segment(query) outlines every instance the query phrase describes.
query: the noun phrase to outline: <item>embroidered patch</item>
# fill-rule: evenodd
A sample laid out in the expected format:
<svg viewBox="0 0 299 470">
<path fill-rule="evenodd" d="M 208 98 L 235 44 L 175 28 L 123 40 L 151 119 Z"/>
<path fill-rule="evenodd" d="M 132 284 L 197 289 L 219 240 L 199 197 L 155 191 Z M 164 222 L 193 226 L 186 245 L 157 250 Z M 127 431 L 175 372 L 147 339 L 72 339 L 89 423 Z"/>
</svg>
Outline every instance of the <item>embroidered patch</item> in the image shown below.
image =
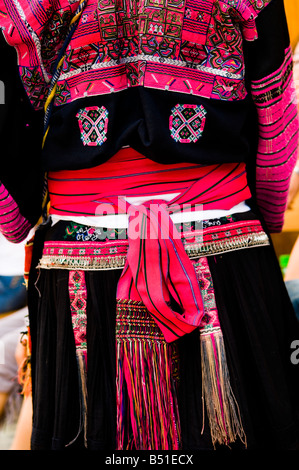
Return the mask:
<svg viewBox="0 0 299 470">
<path fill-rule="evenodd" d="M 80 109 L 76 116 L 77 117 L 81 134 L 81 140 L 85 146 L 100 146 L 107 140 L 108 118 L 108 110 L 104 106 L 100 107 L 94 106 Z"/>
<path fill-rule="evenodd" d="M 172 110 L 169 123 L 170 130 L 171 136 L 176 142 L 185 143 L 193 143 L 197 142 L 202 135 L 205 124 L 206 116 L 206 111 L 202 105 L 184 104 L 183 105 L 177 104 Z"/>
<path fill-rule="evenodd" d="M 220 327 L 218 316 L 218 311 L 215 296 L 212 276 L 210 271 L 208 262 L 206 257 L 202 257 L 192 261 L 196 272 L 197 277 L 201 290 L 202 296 L 204 303 L 204 315 L 202 319 L 201 326 L 201 330 L 211 326 L 216 327 Z"/>
<path fill-rule="evenodd" d="M 76 350 L 86 354 L 87 349 L 86 330 L 87 319 L 86 310 L 86 305 L 87 293 L 85 281 L 85 275 L 84 271 L 75 271 L 69 270 L 69 288 L 70 304 L 72 320 L 73 331 L 75 340 Z"/>
</svg>

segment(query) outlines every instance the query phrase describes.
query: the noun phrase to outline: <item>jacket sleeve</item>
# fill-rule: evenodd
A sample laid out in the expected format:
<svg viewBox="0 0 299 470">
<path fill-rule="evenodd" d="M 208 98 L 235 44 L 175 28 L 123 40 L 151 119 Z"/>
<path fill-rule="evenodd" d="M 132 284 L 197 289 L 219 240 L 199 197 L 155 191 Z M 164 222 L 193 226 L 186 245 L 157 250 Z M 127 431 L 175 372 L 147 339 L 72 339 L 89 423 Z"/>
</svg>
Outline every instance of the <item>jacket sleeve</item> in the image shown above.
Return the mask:
<svg viewBox="0 0 299 470">
<path fill-rule="evenodd" d="M 41 168 L 41 148 L 43 125 L 43 111 L 34 110 L 22 85 L 18 71 L 17 62 L 17 55 L 15 49 L 7 44 L 2 33 L 0 31 L 0 61 L 6 66 L 0 68 L 0 81 L 2 88 L 2 92 L 0 108 L 0 137 L 1 147 L 0 170 L 0 230 L 6 238 L 13 242 L 19 242 L 26 238 L 30 230 L 37 222 L 41 214 L 43 175 Z"/>
<path fill-rule="evenodd" d="M 19 72 L 27 94 L 32 105 L 36 109 L 42 109 L 46 100 L 51 80 L 53 76 L 60 51 L 69 31 L 69 27 L 75 11 L 81 0 L 74 0 L 70 2 L 69 0 L 44 0 L 41 2 L 34 2 L 31 0 L 0 0 L 0 26 L 8 44 L 14 47 L 17 51 Z"/>
<path fill-rule="evenodd" d="M 44 105 L 61 47 L 68 32 L 70 22 L 80 0 L 70 2 L 67 0 L 35 2 L 28 0 L 0 0 L 0 58 L 2 66 L 0 68 L 0 83 L 3 97 L 0 106 L 0 136 L 1 148 L 0 171 L 0 230 L 11 242 L 19 242 L 26 238 L 30 230 L 38 221 L 41 214 L 44 185 L 44 176 L 41 164 L 41 156 L 43 129 Z"/>
<path fill-rule="evenodd" d="M 280 232 L 283 226 L 289 185 L 292 172 L 297 160 L 298 140 L 298 118 L 297 103 L 292 69 L 293 62 L 283 0 L 273 0 L 261 11 L 256 19 L 257 38 L 251 41 L 245 41 L 246 73 L 246 79 L 255 107 L 258 123 L 258 137 L 255 166 L 255 187 L 257 203 L 264 217 L 267 226 L 270 232 Z"/>
</svg>

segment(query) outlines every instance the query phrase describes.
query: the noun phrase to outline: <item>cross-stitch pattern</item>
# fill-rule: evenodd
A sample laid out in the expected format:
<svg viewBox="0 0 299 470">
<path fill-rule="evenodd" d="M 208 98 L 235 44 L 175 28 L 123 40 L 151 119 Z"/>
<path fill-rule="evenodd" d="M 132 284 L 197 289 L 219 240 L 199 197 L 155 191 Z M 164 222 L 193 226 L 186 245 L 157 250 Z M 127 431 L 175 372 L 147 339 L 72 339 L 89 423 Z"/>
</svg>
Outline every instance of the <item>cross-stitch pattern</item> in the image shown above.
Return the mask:
<svg viewBox="0 0 299 470">
<path fill-rule="evenodd" d="M 94 106 L 84 108 L 79 111 L 76 116 L 78 119 L 79 126 L 81 133 L 81 138 L 83 145 L 92 146 L 99 146 L 103 144 L 107 139 L 108 119 L 108 111 L 104 106 L 100 107 Z"/>
<path fill-rule="evenodd" d="M 86 323 L 87 319 L 86 312 L 86 302 L 87 294 L 85 282 L 85 275 L 84 271 L 69 271 L 69 285 L 70 305 L 72 318 L 72 322 L 75 340 L 76 350 L 86 354 L 87 349 L 86 336 Z"/>
<path fill-rule="evenodd" d="M 206 111 L 203 106 L 194 105 L 188 104 L 178 104 L 172 109 L 172 113 L 170 117 L 170 127 L 171 137 L 176 141 L 182 143 L 193 143 L 197 142 L 202 135 L 205 123 L 205 119 Z"/>
<path fill-rule="evenodd" d="M 257 15 L 271 0 L 169 0 L 90 0 L 67 49 L 61 75 L 59 79 L 54 104 L 60 105 L 85 96 L 93 96 L 121 91 L 133 86 L 143 86 L 147 88 L 179 92 L 209 98 L 224 100 L 239 100 L 246 96 L 244 77 L 244 63 L 242 43 L 244 39 L 253 40 L 257 35 L 255 21 Z M 9 15 L 15 19 L 17 27 L 8 22 L 6 27 L 10 41 L 20 45 L 18 50 L 20 72 L 27 92 L 35 107 L 41 108 L 46 98 L 45 90 L 51 78 L 58 53 L 63 43 L 69 22 L 78 4 L 77 0 L 38 1 L 28 0 L 11 0 L 5 4 Z M 29 50 L 34 51 L 35 59 L 29 61 Z M 23 38 L 20 44 L 19 36 Z"/>
</svg>

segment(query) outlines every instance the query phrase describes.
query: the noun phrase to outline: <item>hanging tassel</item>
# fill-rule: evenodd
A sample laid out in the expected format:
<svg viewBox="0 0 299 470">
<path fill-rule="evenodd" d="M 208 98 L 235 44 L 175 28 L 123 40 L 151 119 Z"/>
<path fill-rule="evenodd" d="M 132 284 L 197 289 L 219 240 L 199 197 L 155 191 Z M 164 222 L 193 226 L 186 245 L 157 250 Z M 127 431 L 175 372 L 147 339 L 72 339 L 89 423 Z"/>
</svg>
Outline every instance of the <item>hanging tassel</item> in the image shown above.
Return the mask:
<svg viewBox="0 0 299 470">
<path fill-rule="evenodd" d="M 87 448 L 87 382 L 86 359 L 86 354 L 82 351 L 77 351 L 76 357 L 77 361 L 78 375 L 79 388 L 80 406 L 80 420 L 78 430 L 76 435 L 71 441 L 67 443 L 65 447 L 68 447 L 74 443 L 78 438 L 82 431 L 84 436 L 84 444 Z"/>
<path fill-rule="evenodd" d="M 68 446 L 75 442 L 75 441 L 83 430 L 84 436 L 84 443 L 87 448 L 87 341 L 86 337 L 87 319 L 86 305 L 87 301 L 87 292 L 85 278 L 85 272 L 81 270 L 69 270 L 69 281 L 68 286 L 69 290 L 71 317 L 76 350 L 76 355 L 78 371 L 79 392 L 80 400 L 80 420 L 78 432 L 75 438 L 66 445 Z"/>
<path fill-rule="evenodd" d="M 142 303 L 138 301 L 118 301 L 117 310 L 117 328 L 116 332 L 117 346 L 117 451 L 126 448 L 133 448 L 137 450 L 174 450 L 179 449 L 180 441 L 180 433 L 174 374 L 175 357 L 172 346 L 166 343 L 159 329 L 151 318 L 148 312 Z"/>
<path fill-rule="evenodd" d="M 85 354 L 77 351 L 77 361 L 78 367 L 79 383 L 80 399 L 81 413 L 81 417 L 82 421 L 81 430 L 83 427 L 84 435 L 84 439 L 85 447 L 87 447 L 87 378 L 86 359 Z"/>
<path fill-rule="evenodd" d="M 202 370 L 203 398 L 206 406 L 210 429 L 211 436 L 214 447 L 218 444 L 228 446 L 239 438 L 246 447 L 246 436 L 242 424 L 239 408 L 231 387 L 222 332 L 220 327 L 213 328 L 205 327 L 200 332 Z"/>
</svg>

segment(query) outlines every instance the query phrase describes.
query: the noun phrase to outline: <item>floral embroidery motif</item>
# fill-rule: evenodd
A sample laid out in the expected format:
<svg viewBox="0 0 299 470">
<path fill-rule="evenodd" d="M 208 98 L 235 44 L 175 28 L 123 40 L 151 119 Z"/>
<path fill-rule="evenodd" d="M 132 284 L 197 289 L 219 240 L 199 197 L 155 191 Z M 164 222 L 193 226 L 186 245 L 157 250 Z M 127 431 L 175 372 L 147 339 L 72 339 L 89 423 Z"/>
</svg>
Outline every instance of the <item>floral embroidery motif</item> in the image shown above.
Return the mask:
<svg viewBox="0 0 299 470">
<path fill-rule="evenodd" d="M 84 225 L 74 222 L 69 222 L 65 230 L 64 240 L 71 241 L 84 241 L 82 242 L 92 241 L 125 240 L 127 237 L 127 232 L 125 228 L 124 229 L 118 228 L 120 229 L 101 227 L 93 227 Z"/>
<path fill-rule="evenodd" d="M 202 105 L 182 104 L 184 105 L 177 104 L 172 110 L 170 118 L 170 128 L 171 136 L 176 142 L 185 143 L 193 143 L 197 142 L 202 135 L 205 123 L 205 119 L 206 111 Z"/>
<path fill-rule="evenodd" d="M 206 257 L 203 257 L 193 262 L 203 298 L 204 304 L 204 310 L 205 314 L 202 320 L 202 329 L 208 326 L 219 327 L 218 312 L 215 297 L 212 276 L 209 267 L 208 261 Z"/>
<path fill-rule="evenodd" d="M 78 120 L 79 126 L 81 133 L 81 138 L 83 145 L 88 146 L 100 146 L 107 140 L 108 118 L 108 110 L 104 106 L 100 107 L 94 106 L 80 109 L 76 116 Z"/>
<path fill-rule="evenodd" d="M 74 336 L 75 340 L 76 350 L 86 354 L 87 349 L 86 334 L 86 322 L 87 324 L 86 306 L 87 292 L 85 282 L 85 275 L 84 271 L 71 270 L 69 273 L 69 289 L 70 303 Z"/>
</svg>

